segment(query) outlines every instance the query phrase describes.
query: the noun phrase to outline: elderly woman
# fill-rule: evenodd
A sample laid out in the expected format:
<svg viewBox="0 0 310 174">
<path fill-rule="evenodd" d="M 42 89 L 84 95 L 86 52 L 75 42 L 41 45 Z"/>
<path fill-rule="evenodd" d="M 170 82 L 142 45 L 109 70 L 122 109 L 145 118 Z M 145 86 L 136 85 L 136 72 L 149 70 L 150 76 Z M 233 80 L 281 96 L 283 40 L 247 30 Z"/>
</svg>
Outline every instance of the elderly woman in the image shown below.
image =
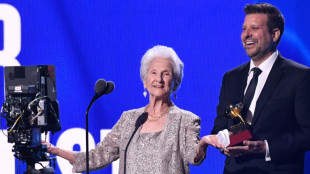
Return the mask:
<svg viewBox="0 0 310 174">
<path fill-rule="evenodd" d="M 103 141 L 97 144 L 96 148 L 90 151 L 89 156 L 89 164 L 90 170 L 95 170 L 104 168 L 114 161 L 120 158 L 119 173 L 136 174 L 150 174 L 154 173 L 159 174 L 189 174 L 189 163 L 195 165 L 199 165 L 205 157 L 207 145 L 210 144 L 216 147 L 221 147 L 214 135 L 205 136 L 200 140 L 199 134 L 200 130 L 200 118 L 191 112 L 178 108 L 170 99 L 171 94 L 177 90 L 181 83 L 183 75 L 183 64 L 173 49 L 165 46 L 155 46 L 147 51 L 142 58 L 140 72 L 141 78 L 145 89 L 144 93 L 145 98 L 148 90 L 149 102 L 145 107 L 124 112 L 119 120 L 108 134 Z M 86 156 L 84 152 L 77 152 L 67 151 L 53 146 L 48 149 L 49 153 L 62 157 L 70 161 L 73 166 L 73 172 L 81 172 L 86 170 L 86 166 L 85 162 Z"/>
</svg>

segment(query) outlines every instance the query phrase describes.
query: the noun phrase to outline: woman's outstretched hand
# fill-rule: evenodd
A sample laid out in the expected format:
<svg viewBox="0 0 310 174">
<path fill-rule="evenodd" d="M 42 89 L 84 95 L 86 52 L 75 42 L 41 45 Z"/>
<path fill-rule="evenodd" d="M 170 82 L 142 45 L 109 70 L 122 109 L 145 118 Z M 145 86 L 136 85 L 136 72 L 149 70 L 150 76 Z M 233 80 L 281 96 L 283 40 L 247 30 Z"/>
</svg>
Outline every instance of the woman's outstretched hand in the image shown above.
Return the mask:
<svg viewBox="0 0 310 174">
<path fill-rule="evenodd" d="M 196 151 L 197 151 L 197 156 L 196 156 L 194 161 L 198 163 L 200 161 L 205 158 L 206 154 L 206 152 L 208 145 L 210 145 L 219 149 L 225 148 L 225 146 L 219 143 L 217 138 L 216 135 L 208 135 L 203 137 L 202 137 L 198 144 Z"/>
<path fill-rule="evenodd" d="M 46 141 L 43 140 L 41 141 L 42 145 L 46 145 L 47 147 L 47 152 L 53 155 L 57 155 L 58 148 L 54 146 L 50 143 Z"/>
<path fill-rule="evenodd" d="M 208 135 L 203 137 L 202 137 L 201 141 L 205 144 L 210 145 L 216 148 L 225 148 L 225 146 L 223 144 L 219 143 L 218 139 L 217 139 L 216 135 Z"/>
</svg>

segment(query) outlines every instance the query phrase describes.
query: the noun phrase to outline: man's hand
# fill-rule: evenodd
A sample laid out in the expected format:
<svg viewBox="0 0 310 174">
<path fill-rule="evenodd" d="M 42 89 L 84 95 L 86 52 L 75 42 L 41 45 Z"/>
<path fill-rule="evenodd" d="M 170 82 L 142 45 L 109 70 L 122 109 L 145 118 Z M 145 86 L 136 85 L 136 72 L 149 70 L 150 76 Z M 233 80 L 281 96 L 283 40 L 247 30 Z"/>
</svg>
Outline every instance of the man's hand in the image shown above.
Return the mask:
<svg viewBox="0 0 310 174">
<path fill-rule="evenodd" d="M 224 154 L 227 156 L 234 157 L 238 157 L 249 154 L 257 154 L 261 153 L 265 154 L 266 152 L 266 143 L 265 145 L 264 141 L 252 141 L 246 140 L 244 141 L 243 142 L 244 146 L 236 146 L 228 147 L 224 149 Z"/>
</svg>

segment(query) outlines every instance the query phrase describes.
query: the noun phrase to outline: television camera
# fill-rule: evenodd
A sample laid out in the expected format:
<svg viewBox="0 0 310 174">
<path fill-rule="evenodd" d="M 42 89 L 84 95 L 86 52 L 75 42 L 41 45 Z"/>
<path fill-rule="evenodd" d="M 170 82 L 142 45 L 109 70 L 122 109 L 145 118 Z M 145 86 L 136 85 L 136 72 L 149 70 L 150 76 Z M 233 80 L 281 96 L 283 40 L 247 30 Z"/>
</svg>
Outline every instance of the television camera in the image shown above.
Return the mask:
<svg viewBox="0 0 310 174">
<path fill-rule="evenodd" d="M 59 114 L 58 103 L 56 99 L 56 84 L 55 69 L 54 65 L 37 65 L 35 66 L 14 66 L 4 67 L 5 87 L 5 99 L 1 111 L 1 116 L 6 119 L 8 143 L 14 143 L 13 148 L 13 152 L 15 157 L 27 163 L 27 170 L 24 174 L 49 173 L 54 173 L 54 168 L 50 167 L 53 159 L 50 156 L 46 155 L 47 147 L 41 144 L 41 132 L 46 134 L 49 130 L 53 134 L 61 129 L 59 118 Z M 39 163 L 41 161 L 49 161 L 49 166 L 39 170 L 35 170 L 35 163 Z"/>
</svg>

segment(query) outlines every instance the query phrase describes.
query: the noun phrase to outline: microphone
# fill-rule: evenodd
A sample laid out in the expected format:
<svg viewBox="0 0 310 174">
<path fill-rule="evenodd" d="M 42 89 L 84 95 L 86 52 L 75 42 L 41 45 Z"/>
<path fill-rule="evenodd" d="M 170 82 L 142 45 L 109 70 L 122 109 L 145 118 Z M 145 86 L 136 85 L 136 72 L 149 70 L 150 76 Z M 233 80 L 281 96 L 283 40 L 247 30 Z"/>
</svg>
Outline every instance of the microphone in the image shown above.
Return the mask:
<svg viewBox="0 0 310 174">
<path fill-rule="evenodd" d="M 103 79 L 98 79 L 100 80 L 97 80 L 95 85 L 95 89 L 94 89 L 96 94 L 100 94 L 101 93 L 105 90 L 107 86 L 107 82 Z"/>
<path fill-rule="evenodd" d="M 132 139 L 136 132 L 139 128 L 139 127 L 145 123 L 148 117 L 148 113 L 147 112 L 143 112 L 138 118 L 136 121 L 135 125 L 135 129 L 132 134 L 125 148 L 124 157 L 124 173 L 126 174 L 126 166 L 127 156 L 127 152 L 129 145 L 130 144 Z"/>
<path fill-rule="evenodd" d="M 114 90 L 115 86 L 113 82 L 111 81 L 107 81 L 107 83 L 104 79 L 101 79 L 97 80 L 97 81 L 95 85 L 95 94 L 92 100 L 93 103 L 96 99 L 97 99 L 101 97 L 102 95 L 111 93 Z"/>
<path fill-rule="evenodd" d="M 107 86 L 104 92 L 104 94 L 108 94 L 112 92 L 114 90 L 115 86 L 113 82 L 112 81 L 108 81 L 107 84 Z"/>
<path fill-rule="evenodd" d="M 87 108 L 86 113 L 86 173 L 88 174 L 89 172 L 89 154 L 88 149 L 89 151 L 88 134 L 89 130 L 88 125 L 88 114 L 89 110 L 91 107 L 94 101 L 101 97 L 102 95 L 111 93 L 114 89 L 115 86 L 113 82 L 111 81 L 106 82 L 104 79 L 100 79 L 96 81 L 95 88 L 95 93 L 92 99 Z"/>
<path fill-rule="evenodd" d="M 141 125 L 145 123 L 148 117 L 148 113 L 146 112 L 145 112 L 141 114 L 138 118 L 135 124 L 135 129 L 137 130 Z"/>
<path fill-rule="evenodd" d="M 92 100 L 92 102 L 94 101 L 103 95 L 105 90 L 107 89 L 107 83 L 104 79 L 100 79 L 96 81 L 95 87 L 94 91 L 95 89 L 95 94 Z"/>
</svg>

